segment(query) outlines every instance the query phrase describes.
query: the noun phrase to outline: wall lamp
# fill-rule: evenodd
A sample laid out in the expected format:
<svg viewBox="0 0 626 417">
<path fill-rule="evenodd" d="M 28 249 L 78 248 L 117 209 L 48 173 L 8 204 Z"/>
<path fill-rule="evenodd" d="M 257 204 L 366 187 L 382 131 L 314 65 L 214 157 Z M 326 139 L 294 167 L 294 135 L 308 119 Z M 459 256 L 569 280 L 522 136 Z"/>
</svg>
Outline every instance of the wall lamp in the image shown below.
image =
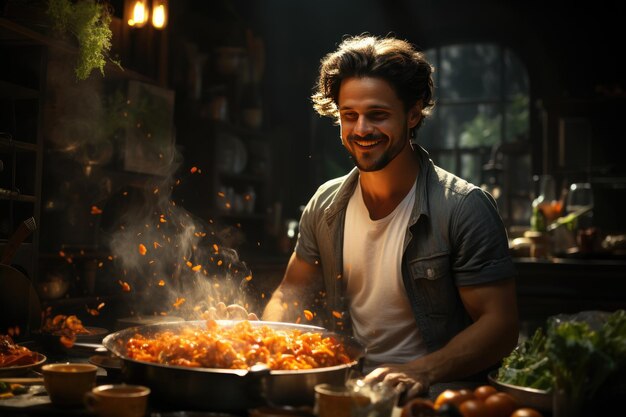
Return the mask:
<svg viewBox="0 0 626 417">
<path fill-rule="evenodd" d="M 159 29 L 163 29 L 167 26 L 168 20 L 168 0 L 152 0 L 151 2 L 152 10 L 150 11 L 149 3 L 148 0 L 125 0 L 125 20 L 129 26 L 136 28 L 140 28 L 146 25 L 151 18 L 151 22 L 154 28 Z"/>
</svg>

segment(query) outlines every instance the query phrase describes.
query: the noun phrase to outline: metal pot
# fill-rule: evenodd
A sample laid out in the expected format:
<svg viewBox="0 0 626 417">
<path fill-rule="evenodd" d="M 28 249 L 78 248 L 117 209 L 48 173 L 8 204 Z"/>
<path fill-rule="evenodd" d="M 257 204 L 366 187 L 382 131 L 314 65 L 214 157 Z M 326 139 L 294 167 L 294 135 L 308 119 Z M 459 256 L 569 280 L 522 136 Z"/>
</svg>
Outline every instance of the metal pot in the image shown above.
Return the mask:
<svg viewBox="0 0 626 417">
<path fill-rule="evenodd" d="M 297 329 L 303 331 L 321 332 L 327 336 L 333 336 L 342 341 L 348 353 L 354 360 L 348 364 L 308 370 L 270 370 L 264 366 L 248 370 L 193 368 L 159 364 L 134 360 L 127 356 L 126 347 L 127 341 L 138 333 L 148 337 L 163 331 L 176 331 L 188 326 L 205 327 L 206 321 L 186 321 L 174 323 L 160 323 L 143 326 L 128 328 L 106 336 L 103 341 L 104 347 L 122 360 L 122 377 L 125 381 L 149 386 L 152 390 L 152 399 L 180 409 L 190 409 L 229 412 L 241 412 L 255 407 L 267 405 L 287 405 L 291 406 L 314 405 L 314 386 L 319 383 L 344 384 L 351 369 L 360 369 L 365 350 L 357 341 L 350 337 L 332 333 L 320 327 L 276 322 L 250 321 L 253 326 L 266 325 L 277 330 Z M 217 321 L 221 326 L 233 326 L 235 321 Z"/>
</svg>

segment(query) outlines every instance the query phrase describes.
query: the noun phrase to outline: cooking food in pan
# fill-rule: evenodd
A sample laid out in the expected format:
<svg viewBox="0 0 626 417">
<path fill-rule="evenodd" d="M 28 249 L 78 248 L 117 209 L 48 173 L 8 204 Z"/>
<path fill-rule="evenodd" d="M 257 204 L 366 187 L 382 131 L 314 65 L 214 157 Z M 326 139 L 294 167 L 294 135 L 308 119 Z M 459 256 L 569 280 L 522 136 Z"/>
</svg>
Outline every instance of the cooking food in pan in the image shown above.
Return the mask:
<svg viewBox="0 0 626 417">
<path fill-rule="evenodd" d="M 261 321 L 248 321 L 252 328 L 267 326 L 278 334 L 295 335 L 299 329 L 301 335 L 315 333 L 341 342 L 341 347 L 332 348 L 333 354 L 344 353 L 350 358 L 350 363 L 307 369 L 269 369 L 269 365 L 263 366 L 253 366 L 249 369 L 236 369 L 181 366 L 135 359 L 128 355 L 129 341 L 139 335 L 149 340 L 164 332 L 183 335 L 184 329 L 193 329 L 201 333 L 208 331 L 206 320 L 158 323 L 128 328 L 107 335 L 102 343 L 107 350 L 121 359 L 121 377 L 125 382 L 149 386 L 152 391 L 151 397 L 157 402 L 180 409 L 244 413 L 253 408 L 266 405 L 279 406 L 312 406 L 314 402 L 314 386 L 321 383 L 343 386 L 350 371 L 360 368 L 366 350 L 352 337 L 332 332 L 320 327 L 298 324 Z M 242 322 L 231 320 L 218 320 L 217 324 L 222 328 L 232 328 Z M 182 350 L 192 352 L 191 345 Z M 282 353 L 297 356 L 295 349 L 293 353 Z M 251 330 L 246 334 L 256 334 Z"/>
<path fill-rule="evenodd" d="M 188 327 L 175 331 L 167 330 L 148 336 L 137 334 L 127 341 L 126 350 L 128 357 L 135 360 L 178 366 L 233 369 L 249 369 L 256 364 L 264 364 L 271 370 L 298 370 L 319 368 L 347 364 L 354 360 L 350 357 L 341 341 L 332 335 L 324 335 L 320 332 L 304 331 L 300 329 L 275 329 L 266 325 L 254 326 L 248 321 L 242 321 L 228 327 L 220 326 L 215 320 L 208 320 L 206 328 Z"/>
</svg>

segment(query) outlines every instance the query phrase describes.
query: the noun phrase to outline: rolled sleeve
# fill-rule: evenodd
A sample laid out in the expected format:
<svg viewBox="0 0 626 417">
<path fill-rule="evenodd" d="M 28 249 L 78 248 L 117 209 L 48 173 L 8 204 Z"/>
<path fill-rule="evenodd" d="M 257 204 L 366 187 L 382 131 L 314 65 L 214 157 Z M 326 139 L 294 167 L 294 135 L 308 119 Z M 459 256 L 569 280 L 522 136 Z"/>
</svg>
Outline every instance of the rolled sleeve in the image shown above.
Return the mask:
<svg viewBox="0 0 626 417">
<path fill-rule="evenodd" d="M 314 199 L 311 199 L 302 213 L 299 224 L 299 232 L 297 241 L 295 247 L 295 252 L 299 258 L 310 264 L 314 264 L 319 261 L 320 255 L 316 238 L 316 234 L 314 229 L 316 226 L 316 222 L 313 217 L 315 212 L 313 209 Z"/>
<path fill-rule="evenodd" d="M 476 285 L 516 277 L 516 271 L 509 252 L 506 230 L 499 214 L 494 200 L 485 192 L 477 188 L 469 193 L 458 207 L 451 228 L 451 242 L 454 242 L 453 253 L 453 267 L 456 285 L 461 286 Z"/>
</svg>

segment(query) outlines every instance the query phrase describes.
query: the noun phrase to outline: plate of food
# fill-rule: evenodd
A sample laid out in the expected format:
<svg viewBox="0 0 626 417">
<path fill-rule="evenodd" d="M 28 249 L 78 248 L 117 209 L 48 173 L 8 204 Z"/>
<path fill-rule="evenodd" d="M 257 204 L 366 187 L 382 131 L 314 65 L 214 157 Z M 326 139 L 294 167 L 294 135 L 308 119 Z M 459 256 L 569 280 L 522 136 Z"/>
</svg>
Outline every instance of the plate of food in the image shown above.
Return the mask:
<svg viewBox="0 0 626 417">
<path fill-rule="evenodd" d="M 73 352 L 75 345 L 80 344 L 100 344 L 102 340 L 109 332 L 107 329 L 99 327 L 84 326 L 81 320 L 74 315 L 57 315 L 54 317 L 48 317 L 39 331 L 34 332 L 38 337 L 41 344 L 50 352 L 63 353 Z M 93 348 L 88 352 L 93 354 Z"/>
<path fill-rule="evenodd" d="M 32 351 L 26 347 L 16 344 L 10 336 L 6 335 L 0 335 L 0 377 L 17 376 L 25 374 L 29 371 L 37 368 L 48 360 L 45 355 Z"/>
</svg>

